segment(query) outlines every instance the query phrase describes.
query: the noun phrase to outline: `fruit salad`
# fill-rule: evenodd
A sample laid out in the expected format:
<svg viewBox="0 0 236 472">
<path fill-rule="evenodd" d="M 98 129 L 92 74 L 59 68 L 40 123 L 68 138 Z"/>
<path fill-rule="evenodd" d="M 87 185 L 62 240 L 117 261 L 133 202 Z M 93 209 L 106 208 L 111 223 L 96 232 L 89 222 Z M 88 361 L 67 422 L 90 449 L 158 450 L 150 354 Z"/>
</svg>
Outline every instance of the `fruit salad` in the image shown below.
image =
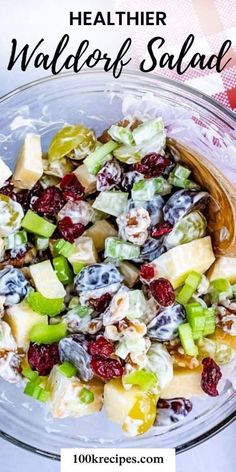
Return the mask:
<svg viewBox="0 0 236 472">
<path fill-rule="evenodd" d="M 208 189 L 208 182 L 200 184 L 193 166 L 186 164 L 168 140 L 162 117 L 141 121 L 133 117 L 113 124 L 99 136 L 81 124 L 65 126 L 55 134 L 46 152 L 42 152 L 40 135 L 26 134 L 13 173 L 1 160 L 0 217 L 0 375 L 6 382 L 20 383 L 26 395 L 44 404 L 55 418 L 78 417 L 98 412 L 104 407 L 110 420 L 119 424 L 125 434 L 142 435 L 153 427 L 160 428 L 182 421 L 194 408 L 194 397 L 219 396 L 222 386 L 224 366 L 234 362 L 236 350 L 236 255 L 219 254 L 209 221 L 210 204 L 213 198 Z"/>
</svg>

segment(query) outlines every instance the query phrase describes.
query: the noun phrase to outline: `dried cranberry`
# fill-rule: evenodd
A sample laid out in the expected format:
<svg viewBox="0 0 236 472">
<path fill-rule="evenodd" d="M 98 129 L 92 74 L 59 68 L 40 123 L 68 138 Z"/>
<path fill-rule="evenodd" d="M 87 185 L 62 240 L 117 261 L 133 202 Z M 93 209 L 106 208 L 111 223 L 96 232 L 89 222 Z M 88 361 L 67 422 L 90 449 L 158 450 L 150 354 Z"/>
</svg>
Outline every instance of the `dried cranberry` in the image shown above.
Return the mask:
<svg viewBox="0 0 236 472">
<path fill-rule="evenodd" d="M 171 163 L 171 161 L 166 157 L 156 153 L 152 153 L 147 155 L 142 159 L 140 163 L 136 164 L 135 169 L 139 172 L 145 175 L 145 178 L 150 178 L 162 175 L 164 171 Z"/>
<path fill-rule="evenodd" d="M 111 300 L 111 294 L 107 293 L 104 293 L 100 298 L 92 299 L 89 300 L 90 305 L 98 312 L 101 313 L 107 308 Z"/>
<path fill-rule="evenodd" d="M 52 369 L 54 365 L 60 363 L 60 360 L 58 347 L 58 343 L 48 344 L 43 344 L 39 345 L 34 343 L 30 345 L 28 352 L 28 361 L 31 368 L 39 373 L 39 375 L 45 376 L 49 374 Z"/>
<path fill-rule="evenodd" d="M 173 228 L 173 227 L 170 223 L 166 222 L 162 223 L 159 223 L 154 226 L 151 231 L 151 236 L 154 238 L 158 238 L 162 236 L 171 232 Z"/>
<path fill-rule="evenodd" d="M 99 336 L 96 340 L 90 343 L 89 348 L 89 353 L 93 356 L 98 355 L 98 356 L 107 358 L 108 357 L 115 351 L 114 344 L 103 336 Z"/>
<path fill-rule="evenodd" d="M 119 361 L 115 359 L 111 359 L 107 358 L 107 359 L 97 356 L 92 357 L 91 365 L 92 369 L 95 375 L 96 375 L 104 380 L 110 380 L 116 377 L 120 377 L 122 376 L 124 372 L 124 368 L 123 367 Z"/>
<path fill-rule="evenodd" d="M 0 192 L 2 194 L 14 199 L 14 186 L 11 180 L 9 178 L 5 183 L 3 187 L 1 187 Z"/>
<path fill-rule="evenodd" d="M 58 222 L 58 229 L 61 236 L 66 240 L 73 243 L 75 239 L 79 237 L 84 231 L 85 230 L 85 226 L 80 223 L 73 223 L 70 217 L 64 217 L 63 219 Z"/>
<path fill-rule="evenodd" d="M 215 362 L 212 358 L 208 357 L 204 358 L 202 362 L 203 366 L 203 370 L 201 380 L 201 386 L 204 392 L 208 394 L 209 395 L 214 397 L 219 395 L 217 388 L 218 383 L 222 376 L 222 374 L 220 368 Z"/>
<path fill-rule="evenodd" d="M 72 201 L 76 201 L 80 200 L 84 198 L 84 188 L 79 181 L 74 173 L 70 173 L 72 174 L 68 174 L 63 177 L 60 183 L 60 187 L 62 191 L 64 199 L 68 201 L 68 200 Z"/>
<path fill-rule="evenodd" d="M 160 278 L 156 280 L 155 280 L 150 283 L 150 290 L 152 295 L 159 304 L 165 307 L 173 304 L 175 300 L 175 294 L 174 289 L 170 281 L 164 278 Z"/>
<path fill-rule="evenodd" d="M 106 163 L 104 167 L 98 172 L 97 177 L 97 190 L 100 191 L 110 190 L 120 184 L 122 177 L 122 171 L 120 166 L 118 162 L 114 161 L 111 161 Z"/>
<path fill-rule="evenodd" d="M 149 264 L 145 264 L 141 266 L 140 271 L 140 277 L 145 280 L 148 281 L 149 281 L 154 278 L 155 274 L 155 271 L 153 266 Z"/>
<path fill-rule="evenodd" d="M 34 210 L 38 213 L 48 217 L 55 217 L 58 213 L 65 203 L 61 190 L 55 186 L 51 186 L 41 191 L 39 195 L 35 200 L 31 202 L 31 206 L 33 210 Z"/>
<path fill-rule="evenodd" d="M 162 426 L 167 426 L 171 424 L 171 423 L 175 423 L 184 419 L 191 411 L 193 406 L 191 401 L 182 397 L 177 398 L 167 399 L 159 399 L 157 405 L 157 409 L 158 413 L 156 418 L 155 425 Z"/>
</svg>

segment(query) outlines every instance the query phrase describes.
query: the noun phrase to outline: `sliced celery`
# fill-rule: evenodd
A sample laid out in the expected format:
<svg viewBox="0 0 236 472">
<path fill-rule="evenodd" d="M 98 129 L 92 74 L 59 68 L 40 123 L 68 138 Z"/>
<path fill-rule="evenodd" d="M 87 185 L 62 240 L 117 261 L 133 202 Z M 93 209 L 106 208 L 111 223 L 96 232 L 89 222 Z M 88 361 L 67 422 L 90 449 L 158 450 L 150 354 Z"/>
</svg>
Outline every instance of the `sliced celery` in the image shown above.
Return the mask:
<svg viewBox="0 0 236 472">
<path fill-rule="evenodd" d="M 153 199 L 156 194 L 163 195 L 163 196 L 169 194 L 171 191 L 171 185 L 162 177 L 154 177 L 154 178 L 143 180 L 141 180 L 135 183 L 132 188 L 131 195 L 133 200 L 144 201 L 149 201 Z"/>
<path fill-rule="evenodd" d="M 117 217 L 124 212 L 127 206 L 128 198 L 128 193 L 124 192 L 116 191 L 105 191 L 99 193 L 92 206 L 95 209 L 103 212 Z"/>
<path fill-rule="evenodd" d="M 84 387 L 83 387 L 80 392 L 79 394 L 79 398 L 82 403 L 89 404 L 93 402 L 94 400 L 94 393 L 90 390 Z"/>
<path fill-rule="evenodd" d="M 21 226 L 29 232 L 40 236 L 47 237 L 45 238 L 51 237 L 56 228 L 56 226 L 45 219 L 41 217 L 29 209 L 22 221 Z"/>
<path fill-rule="evenodd" d="M 37 250 L 42 251 L 46 250 L 48 248 L 49 244 L 49 238 L 45 238 L 37 236 L 35 238 L 35 245 Z"/>
<path fill-rule="evenodd" d="M 118 143 L 111 140 L 99 147 L 93 152 L 88 156 L 85 158 L 84 162 L 90 174 L 96 175 L 102 167 L 107 161 L 110 157 L 110 153 L 116 149 L 119 145 Z"/>
<path fill-rule="evenodd" d="M 177 302 L 184 305 L 189 301 L 193 294 L 195 290 L 190 286 L 186 284 L 184 284 L 184 285 L 177 295 L 176 300 Z"/>
<path fill-rule="evenodd" d="M 231 288 L 230 281 L 229 283 L 228 279 L 223 278 L 219 278 L 212 281 L 210 285 L 218 292 L 220 293 L 222 292 L 226 292 Z"/>
<path fill-rule="evenodd" d="M 64 375 L 69 378 L 70 378 L 76 375 L 77 370 L 75 366 L 69 362 L 65 361 L 63 364 L 58 367 L 59 371 Z"/>
<path fill-rule="evenodd" d="M 35 342 L 37 344 L 51 344 L 59 341 L 66 336 L 67 332 L 67 329 L 65 324 L 63 323 L 59 323 L 55 325 L 46 325 L 42 323 L 39 323 L 34 326 L 33 327 L 30 332 L 30 340 L 31 342 Z"/>
<path fill-rule="evenodd" d="M 140 387 L 144 390 L 149 390 L 153 388 L 157 385 L 158 381 L 157 377 L 154 372 L 153 372 L 143 369 L 139 370 L 136 370 L 128 374 L 123 377 L 123 383 L 125 384 L 136 385 Z"/>
<path fill-rule="evenodd" d="M 187 277 L 185 281 L 185 285 L 186 284 L 190 286 L 195 290 L 196 290 L 200 283 L 202 279 L 202 274 L 199 273 L 195 271 L 191 271 Z"/>
<path fill-rule="evenodd" d="M 179 324 L 178 330 L 181 343 L 186 354 L 192 356 L 197 356 L 198 354 L 198 349 L 194 342 L 194 341 L 191 328 L 189 323 L 185 323 L 180 325 Z"/>
<path fill-rule="evenodd" d="M 26 300 L 28 304 L 32 309 L 34 311 L 43 315 L 52 316 L 52 317 L 57 315 L 61 313 L 64 307 L 64 299 L 62 298 L 49 299 L 45 297 L 40 293 L 38 292 L 30 291 L 28 295 Z"/>
<path fill-rule="evenodd" d="M 53 251 L 53 256 L 56 256 L 61 255 L 67 258 L 71 256 L 76 250 L 75 245 L 63 239 L 59 239 L 53 244 L 52 253 Z"/>
<path fill-rule="evenodd" d="M 104 257 L 120 260 L 129 260 L 136 259 L 139 257 L 140 253 L 140 247 L 131 243 L 126 242 L 118 239 L 119 238 L 117 238 L 110 237 L 106 239 L 105 244 L 105 250 Z"/>
<path fill-rule="evenodd" d="M 57 276 L 60 281 L 64 284 L 71 284 L 73 281 L 73 273 L 67 261 L 67 259 L 63 256 L 57 256 L 59 257 L 53 258 L 52 262 Z"/>
</svg>

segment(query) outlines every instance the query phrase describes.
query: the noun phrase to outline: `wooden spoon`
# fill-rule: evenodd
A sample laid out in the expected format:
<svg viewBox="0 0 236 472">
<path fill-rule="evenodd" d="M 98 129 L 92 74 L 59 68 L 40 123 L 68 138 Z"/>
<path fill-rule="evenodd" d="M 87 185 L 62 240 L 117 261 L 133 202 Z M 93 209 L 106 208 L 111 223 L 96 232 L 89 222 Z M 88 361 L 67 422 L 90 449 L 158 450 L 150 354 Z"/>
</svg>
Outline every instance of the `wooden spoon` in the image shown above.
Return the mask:
<svg viewBox="0 0 236 472">
<path fill-rule="evenodd" d="M 167 143 L 176 158 L 187 165 L 192 172 L 195 181 L 204 189 L 208 191 L 211 197 L 209 203 L 207 216 L 209 233 L 212 237 L 214 252 L 218 255 L 236 256 L 236 186 L 233 184 L 216 168 L 212 164 L 209 160 L 191 149 L 186 147 L 172 139 L 168 139 Z"/>
</svg>

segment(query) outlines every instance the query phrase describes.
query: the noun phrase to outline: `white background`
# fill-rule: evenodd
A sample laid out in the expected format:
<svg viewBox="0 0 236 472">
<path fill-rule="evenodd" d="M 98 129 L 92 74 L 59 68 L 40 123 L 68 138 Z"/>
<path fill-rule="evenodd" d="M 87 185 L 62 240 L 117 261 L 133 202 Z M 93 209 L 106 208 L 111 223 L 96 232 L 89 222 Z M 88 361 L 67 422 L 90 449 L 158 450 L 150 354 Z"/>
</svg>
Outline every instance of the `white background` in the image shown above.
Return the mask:
<svg viewBox="0 0 236 472">
<path fill-rule="evenodd" d="M 84 1 L 74 0 L 0 0 L 0 32 L 1 36 L 0 49 L 0 96 L 23 84 L 47 74 L 47 72 L 30 68 L 24 73 L 20 71 L 18 67 L 10 72 L 6 70 L 11 48 L 11 41 L 13 37 L 17 38 L 21 47 L 28 42 L 35 44 L 44 36 L 46 53 L 52 51 L 64 33 L 69 33 L 71 37 L 70 46 L 67 52 L 75 53 L 79 43 L 84 39 L 89 39 L 91 43 L 91 50 L 97 46 L 111 54 L 117 50 L 127 36 L 127 31 L 113 27 L 86 27 L 82 28 L 69 26 L 68 11 L 72 10 L 75 12 L 83 8 L 87 10 L 105 10 L 115 8 L 119 9 L 119 3 L 123 3 L 122 10 L 124 10 L 124 3 L 118 0 L 111 1 L 107 0 L 88 0 Z M 236 470 L 236 449 L 235 445 L 236 431 L 236 422 L 212 439 L 197 447 L 177 457 L 177 472 L 232 472 Z M 45 472 L 58 472 L 60 468 L 59 463 L 37 456 L 0 440 L 0 472 L 37 472 L 41 470 Z M 157 0 L 157 10 L 164 9 L 164 0 Z M 127 10 L 134 5 L 133 1 L 127 0 L 126 6 Z M 181 0 L 172 0 L 177 1 L 181 4 Z"/>
</svg>

